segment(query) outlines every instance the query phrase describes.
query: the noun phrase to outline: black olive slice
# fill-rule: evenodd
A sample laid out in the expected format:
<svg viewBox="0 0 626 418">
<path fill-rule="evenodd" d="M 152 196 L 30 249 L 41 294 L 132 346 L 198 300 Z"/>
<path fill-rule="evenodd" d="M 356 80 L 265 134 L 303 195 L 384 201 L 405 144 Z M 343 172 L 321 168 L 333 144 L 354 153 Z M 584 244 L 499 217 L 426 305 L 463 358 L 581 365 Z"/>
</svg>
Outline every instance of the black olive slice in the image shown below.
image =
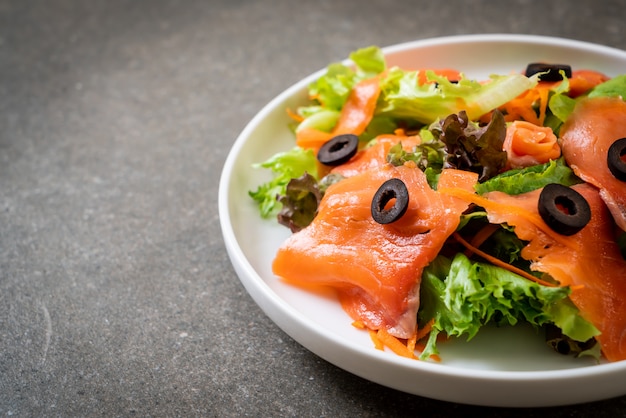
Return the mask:
<svg viewBox="0 0 626 418">
<path fill-rule="evenodd" d="M 397 178 L 393 178 L 383 183 L 373 197 L 371 205 L 371 211 L 373 219 L 380 224 L 388 224 L 396 221 L 404 215 L 408 207 L 409 201 L 409 195 L 408 190 L 404 182 Z M 387 209 L 385 208 L 394 198 L 393 206 Z"/>
<path fill-rule="evenodd" d="M 607 164 L 609 169 L 615 178 L 621 181 L 626 181 L 626 162 L 623 157 L 626 155 L 626 138 L 622 138 L 615 141 L 609 148 L 607 156 Z"/>
<path fill-rule="evenodd" d="M 317 158 L 320 163 L 330 166 L 337 166 L 346 163 L 357 153 L 359 140 L 357 136 L 352 134 L 342 134 L 334 137 L 324 143 L 318 152 Z"/>
<path fill-rule="evenodd" d="M 567 78 L 572 78 L 572 71 L 570 66 L 566 64 L 558 64 L 536 63 L 529 63 L 526 68 L 525 75 L 529 77 L 535 74 L 540 73 L 544 73 L 539 76 L 540 81 L 558 81 L 562 80 L 562 77 L 559 71 L 563 70 Z"/>
<path fill-rule="evenodd" d="M 545 186 L 540 194 L 538 202 L 538 210 L 541 217 L 551 229 L 560 234 L 569 236 L 574 234 L 582 229 L 591 220 L 591 212 L 589 204 L 581 194 L 570 188 L 556 183 L 552 183 Z"/>
</svg>

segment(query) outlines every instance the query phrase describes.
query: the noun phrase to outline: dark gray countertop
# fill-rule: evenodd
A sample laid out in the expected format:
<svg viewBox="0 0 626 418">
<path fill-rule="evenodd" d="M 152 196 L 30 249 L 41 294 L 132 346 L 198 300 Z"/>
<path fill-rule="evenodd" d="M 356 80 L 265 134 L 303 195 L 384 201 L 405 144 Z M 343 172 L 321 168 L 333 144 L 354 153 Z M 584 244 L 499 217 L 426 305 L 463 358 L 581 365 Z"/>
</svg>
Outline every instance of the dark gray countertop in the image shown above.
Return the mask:
<svg viewBox="0 0 626 418">
<path fill-rule="evenodd" d="M 405 394 L 365 381 L 321 360 L 288 337 L 264 315 L 241 286 L 228 259 L 221 236 L 217 207 L 218 181 L 225 157 L 239 132 L 261 107 L 294 82 L 365 45 L 386 45 L 428 37 L 472 33 L 524 33 L 568 37 L 626 49 L 623 1 L 457 1 L 435 2 L 391 0 L 361 1 L 119 1 L 59 1 L 0 1 L 0 416 L 380 416 L 411 415 L 448 417 L 452 415 L 573 417 L 593 415 L 626 416 L 626 397 L 589 404 L 549 409 L 513 410 L 456 405 Z"/>
</svg>

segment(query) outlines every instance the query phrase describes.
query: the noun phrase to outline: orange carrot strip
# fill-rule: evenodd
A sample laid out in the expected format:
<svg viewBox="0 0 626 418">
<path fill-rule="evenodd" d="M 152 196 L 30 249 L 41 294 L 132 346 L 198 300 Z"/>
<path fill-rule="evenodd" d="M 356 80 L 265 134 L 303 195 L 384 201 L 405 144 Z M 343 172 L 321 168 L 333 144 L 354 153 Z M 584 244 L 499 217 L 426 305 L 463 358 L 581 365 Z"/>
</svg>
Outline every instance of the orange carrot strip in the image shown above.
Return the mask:
<svg viewBox="0 0 626 418">
<path fill-rule="evenodd" d="M 490 262 L 490 263 L 503 268 L 521 276 L 527 279 L 542 285 L 551 287 L 555 287 L 556 285 L 542 280 L 528 273 L 527 272 L 509 264 L 474 247 L 465 240 L 456 232 L 452 234 L 456 240 L 476 254 Z"/>
<path fill-rule="evenodd" d="M 414 352 L 417 341 L 416 336 L 417 338 L 417 334 L 414 334 L 413 336 L 408 339 L 407 340 L 406 346 L 407 348 L 410 352 Z"/>
<path fill-rule="evenodd" d="M 364 329 L 366 328 L 362 321 L 356 320 L 352 322 L 352 326 L 359 329 Z"/>
<path fill-rule="evenodd" d="M 368 330 L 371 339 L 374 344 L 374 347 L 379 350 L 384 350 L 384 345 L 380 339 L 378 338 L 378 334 L 376 331 L 372 330 Z"/>
<path fill-rule="evenodd" d="M 545 119 L 548 102 L 549 91 L 554 85 L 561 82 L 547 82 L 543 81 L 538 83 L 535 87 L 526 91 L 515 98 L 506 103 L 499 108 L 505 112 L 505 121 L 510 121 L 522 119 L 536 125 L 542 126 Z M 539 114 L 538 116 L 533 107 L 535 105 L 539 105 Z"/>
<path fill-rule="evenodd" d="M 303 117 L 289 108 L 287 108 L 286 111 L 287 115 L 293 120 L 297 122 L 301 122 L 305 119 Z"/>
<path fill-rule="evenodd" d="M 396 354 L 406 358 L 417 359 L 413 351 L 410 351 L 405 344 L 404 344 L 398 339 L 390 334 L 385 330 L 381 328 L 377 333 L 377 337 L 384 345 L 390 349 Z"/>
<path fill-rule="evenodd" d="M 477 248 L 481 246 L 491 235 L 499 229 L 499 226 L 494 224 L 488 224 L 480 229 L 474 236 L 470 242 L 472 246 Z M 465 254 L 468 256 L 472 253 L 468 248 L 468 253 Z"/>
<path fill-rule="evenodd" d="M 427 322 L 422 328 L 418 330 L 415 337 L 418 342 L 420 340 L 430 333 L 434 324 L 435 320 L 433 317 L 432 319 Z"/>
<path fill-rule="evenodd" d="M 543 126 L 545 120 L 549 94 L 550 88 L 539 88 L 539 116 L 538 125 Z"/>
</svg>

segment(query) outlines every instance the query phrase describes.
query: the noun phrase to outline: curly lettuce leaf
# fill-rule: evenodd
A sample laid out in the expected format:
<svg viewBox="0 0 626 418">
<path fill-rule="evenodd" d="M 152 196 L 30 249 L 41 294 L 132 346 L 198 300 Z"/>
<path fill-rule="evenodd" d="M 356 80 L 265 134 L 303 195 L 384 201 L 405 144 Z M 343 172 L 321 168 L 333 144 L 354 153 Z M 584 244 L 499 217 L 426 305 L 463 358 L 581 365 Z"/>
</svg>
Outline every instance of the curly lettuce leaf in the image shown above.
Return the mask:
<svg viewBox="0 0 626 418">
<path fill-rule="evenodd" d="M 315 154 L 312 150 L 307 150 L 297 147 L 295 147 L 288 151 L 276 154 L 264 162 L 252 165 L 255 168 L 263 168 L 270 169 L 273 173 L 273 178 L 269 181 L 260 185 L 255 191 L 249 191 L 249 195 L 257 202 L 262 217 L 266 218 L 276 213 L 280 205 L 278 200 L 278 196 L 285 195 L 287 186 L 291 179 L 300 177 L 307 172 L 312 176 L 317 179 L 317 162 Z"/>
<path fill-rule="evenodd" d="M 387 157 L 387 162 L 395 166 L 400 166 L 409 161 L 413 162 L 423 171 L 429 168 L 438 171 L 443 167 L 444 157 L 443 143 L 436 141 L 434 142 L 422 142 L 409 151 L 405 150 L 401 142 L 394 145 L 390 148 Z"/>
<path fill-rule="evenodd" d="M 380 112 L 391 116 L 395 118 L 416 120 L 424 124 L 429 124 L 444 115 L 454 114 L 464 110 L 470 119 L 474 120 L 506 103 L 537 84 L 537 76 L 527 77 L 520 74 L 502 75 L 492 75 L 488 81 L 483 83 L 465 78 L 454 82 L 449 81 L 446 77 L 437 75 L 432 71 L 426 71 L 427 79 L 434 83 L 418 84 L 418 71 L 407 71 L 394 67 L 388 71 L 387 76 L 381 81 L 382 95 L 382 104 Z"/>
<path fill-rule="evenodd" d="M 317 213 L 317 210 L 322 197 L 322 193 L 316 179 L 308 173 L 304 173 L 301 177 L 291 179 L 286 186 L 285 194 L 279 195 L 278 200 L 283 206 L 277 216 L 278 222 L 287 227 L 293 232 L 297 232 L 310 224 Z"/>
<path fill-rule="evenodd" d="M 362 78 L 367 78 L 375 76 L 385 71 L 387 67 L 384 55 L 381 49 L 376 46 L 369 46 L 364 48 L 358 49 L 350 54 L 349 57 L 354 64 L 355 64 L 357 75 Z"/>
<path fill-rule="evenodd" d="M 356 72 L 352 69 L 340 63 L 332 63 L 327 68 L 325 74 L 313 82 L 309 86 L 309 96 L 313 98 L 327 110 L 332 110 L 339 111 L 345 103 L 352 88 L 356 84 L 357 76 Z"/>
<path fill-rule="evenodd" d="M 550 183 L 558 183 L 566 186 L 570 186 L 582 182 L 567 165 L 562 157 L 546 163 L 519 169 L 509 170 L 475 186 L 475 189 L 478 194 L 484 194 L 493 191 L 500 191 L 512 195 L 520 194 L 541 188 Z"/>
<path fill-rule="evenodd" d="M 341 63 L 332 63 L 328 65 L 325 74 L 313 82 L 309 86 L 309 96 L 321 104 L 324 110 L 331 111 L 340 111 L 347 99 L 354 85 L 363 79 L 370 78 L 386 70 L 386 62 L 382 51 L 376 45 L 359 49 L 350 54 L 350 59 L 354 65 L 352 66 Z M 307 111 L 306 107 L 298 111 L 300 115 L 305 115 Z"/>
<path fill-rule="evenodd" d="M 426 359 L 439 352 L 436 346 L 438 334 L 443 333 L 451 338 L 465 336 L 469 341 L 477 334 L 481 327 L 491 322 L 500 326 L 513 325 L 522 320 L 534 326 L 553 324 L 562 330 L 563 334 L 577 341 L 586 341 L 598 335 L 599 331 L 590 323 L 582 318 L 576 308 L 568 298 L 570 289 L 566 287 L 548 287 L 537 284 L 502 268 L 480 262 L 474 262 L 459 252 L 452 261 L 440 255 L 423 271 L 420 296 L 421 306 L 418 316 L 421 324 L 434 318 L 434 323 L 421 358 Z"/>
<path fill-rule="evenodd" d="M 506 127 L 502 113 L 496 110 L 493 114 L 492 119 L 487 126 L 481 127 L 471 122 L 465 111 L 447 116 L 440 124 L 432 129 L 433 134 L 445 145 L 445 159 L 444 168 L 453 168 L 475 172 L 479 174 L 479 182 L 483 182 L 499 173 L 507 163 L 507 155 L 503 148 L 503 144 L 506 134 Z"/>
</svg>

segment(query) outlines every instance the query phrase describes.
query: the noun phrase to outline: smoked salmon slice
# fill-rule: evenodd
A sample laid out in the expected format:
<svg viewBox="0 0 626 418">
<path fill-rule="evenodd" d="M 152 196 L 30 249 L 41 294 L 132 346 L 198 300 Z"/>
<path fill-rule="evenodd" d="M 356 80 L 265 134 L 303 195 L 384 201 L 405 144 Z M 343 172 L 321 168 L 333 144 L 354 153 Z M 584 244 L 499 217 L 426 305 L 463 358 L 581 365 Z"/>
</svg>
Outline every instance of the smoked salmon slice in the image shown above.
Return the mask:
<svg viewBox="0 0 626 418">
<path fill-rule="evenodd" d="M 408 152 L 412 151 L 414 147 L 420 143 L 420 138 L 417 136 L 410 136 L 391 134 L 386 134 L 377 136 L 374 144 L 361 150 L 348 162 L 332 169 L 330 173 L 339 174 L 345 177 L 350 177 L 365 171 L 382 166 L 386 164 L 389 151 L 394 145 L 401 143 L 403 148 Z"/>
<path fill-rule="evenodd" d="M 415 335 L 422 269 L 435 258 L 448 238 L 458 226 L 461 214 L 469 205 L 464 200 L 437 192 L 429 186 L 424 173 L 411 162 L 398 167 L 388 164 L 362 172 L 332 185 L 327 190 L 320 204 L 317 215 L 310 225 L 289 237 L 279 249 L 272 265 L 275 274 L 294 284 L 327 286 L 336 290 L 343 308 L 354 320 L 358 320 L 371 330 L 383 329 L 397 338 L 409 338 Z M 381 225 L 372 219 L 371 203 L 375 193 L 383 183 L 392 178 L 399 178 L 405 183 L 409 192 L 409 204 L 406 212 L 397 222 Z M 449 169 L 442 172 L 439 182 L 440 187 L 464 189 L 471 192 L 478 178 L 475 173 Z"/>
<path fill-rule="evenodd" d="M 532 262 L 531 269 L 549 274 L 562 285 L 569 285 L 573 288 L 570 298 L 580 311 L 583 317 L 592 323 L 601 333 L 597 338 L 605 357 L 610 361 L 626 360 L 626 304 L 623 299 L 626 294 L 626 263 L 614 238 L 614 224 L 611 216 L 597 189 L 589 184 L 581 184 L 572 187 L 586 199 L 591 208 L 591 221 L 580 231 L 569 237 L 562 236 L 557 240 L 554 234 L 538 215 L 537 204 L 540 190 L 514 196 L 499 192 L 491 192 L 484 196 L 493 204 L 485 204 L 490 223 L 506 223 L 514 227 L 514 231 L 519 238 L 530 242 L 521 252 L 522 257 Z"/>
<path fill-rule="evenodd" d="M 567 163 L 578 177 L 600 189 L 600 195 L 608 207 L 616 223 L 622 230 L 626 231 L 626 182 L 620 181 L 611 174 L 607 164 L 607 156 L 608 150 L 612 143 L 618 139 L 626 137 L 626 102 L 618 98 L 602 98 L 587 98 L 577 104 L 572 114 L 561 128 L 561 146 L 563 155 Z"/>
</svg>

